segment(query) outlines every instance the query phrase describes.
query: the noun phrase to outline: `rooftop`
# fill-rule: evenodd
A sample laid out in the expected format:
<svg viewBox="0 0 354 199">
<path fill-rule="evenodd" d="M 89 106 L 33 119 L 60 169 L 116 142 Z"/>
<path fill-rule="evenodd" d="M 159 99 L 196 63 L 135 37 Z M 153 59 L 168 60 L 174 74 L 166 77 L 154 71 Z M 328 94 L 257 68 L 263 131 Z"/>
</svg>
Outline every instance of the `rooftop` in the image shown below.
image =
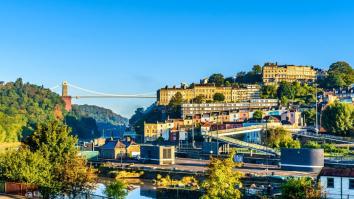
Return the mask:
<svg viewBox="0 0 354 199">
<path fill-rule="evenodd" d="M 328 176 L 345 177 L 354 177 L 354 168 L 332 168 L 324 167 L 321 171 L 319 175 L 320 176 Z"/>
</svg>

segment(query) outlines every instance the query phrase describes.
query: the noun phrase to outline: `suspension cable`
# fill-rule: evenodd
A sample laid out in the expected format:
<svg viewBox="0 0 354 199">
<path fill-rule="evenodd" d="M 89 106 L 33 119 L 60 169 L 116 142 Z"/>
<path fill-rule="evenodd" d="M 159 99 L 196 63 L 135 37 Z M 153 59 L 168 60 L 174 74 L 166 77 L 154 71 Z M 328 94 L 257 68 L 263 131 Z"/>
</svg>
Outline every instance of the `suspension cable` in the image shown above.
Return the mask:
<svg viewBox="0 0 354 199">
<path fill-rule="evenodd" d="M 152 94 L 153 92 L 142 94 L 133 94 L 129 95 L 119 94 L 113 94 L 100 92 L 92 90 L 87 89 L 71 84 L 67 83 L 69 86 L 85 92 L 98 95 L 103 96 L 107 96 L 124 97 L 138 97 L 149 94 Z"/>
</svg>

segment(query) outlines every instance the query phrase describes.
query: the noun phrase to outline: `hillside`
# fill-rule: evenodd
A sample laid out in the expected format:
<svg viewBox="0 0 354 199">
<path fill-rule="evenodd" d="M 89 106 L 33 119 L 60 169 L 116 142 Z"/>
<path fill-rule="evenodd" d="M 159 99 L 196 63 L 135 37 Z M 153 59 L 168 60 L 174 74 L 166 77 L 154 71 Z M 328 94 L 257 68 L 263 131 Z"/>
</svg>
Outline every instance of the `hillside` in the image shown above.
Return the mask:
<svg viewBox="0 0 354 199">
<path fill-rule="evenodd" d="M 41 86 L 34 85 L 29 83 L 23 83 L 22 79 L 20 78 L 13 82 L 4 83 L 0 84 L 0 143 L 5 142 L 14 142 L 19 140 L 23 137 L 33 132 L 33 128 L 36 123 L 56 119 L 62 119 L 63 117 L 64 104 L 59 95 L 50 91 L 49 89 L 46 89 Z"/>
<path fill-rule="evenodd" d="M 92 105 L 73 105 L 71 113 L 77 117 L 84 118 L 93 118 L 96 122 L 97 126 L 97 130 L 98 130 L 101 137 L 101 135 L 108 136 L 112 136 L 116 137 L 120 135 L 125 129 L 125 127 L 128 123 L 128 119 L 124 117 L 113 112 L 112 110 Z"/>
<path fill-rule="evenodd" d="M 74 113 L 82 116 L 91 117 L 96 120 L 97 123 L 107 123 L 118 126 L 121 125 L 125 125 L 128 123 L 128 119 L 124 117 L 113 112 L 112 110 L 97 106 L 93 105 L 88 105 L 84 104 L 86 105 L 73 105 L 72 110 L 72 112 L 76 112 Z"/>
<path fill-rule="evenodd" d="M 68 126 L 72 128 L 72 134 L 77 135 L 79 139 L 93 139 L 101 136 L 103 130 L 113 129 L 116 131 L 127 123 L 127 119 L 119 115 L 112 112 L 111 110 L 95 106 L 85 105 L 80 106 L 76 105 L 73 106 L 73 111 L 69 112 L 69 113 L 64 110 L 64 103 L 59 95 L 43 87 L 28 83 L 23 83 L 22 79 L 20 78 L 13 82 L 0 82 L 0 143 L 9 142 L 16 142 L 31 134 L 36 124 L 56 119 L 65 122 Z"/>
</svg>

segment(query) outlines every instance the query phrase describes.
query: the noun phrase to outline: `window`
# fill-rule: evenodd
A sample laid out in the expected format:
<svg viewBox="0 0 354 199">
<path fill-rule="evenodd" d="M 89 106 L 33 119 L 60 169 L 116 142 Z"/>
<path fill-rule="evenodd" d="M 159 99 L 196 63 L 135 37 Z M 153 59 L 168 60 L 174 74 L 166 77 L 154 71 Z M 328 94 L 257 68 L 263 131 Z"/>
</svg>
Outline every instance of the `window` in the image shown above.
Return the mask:
<svg viewBox="0 0 354 199">
<path fill-rule="evenodd" d="M 172 157 L 171 154 L 171 149 L 163 149 L 163 158 L 166 159 L 170 159 Z"/>
<path fill-rule="evenodd" d="M 327 178 L 327 188 L 334 188 L 334 178 Z"/>
<path fill-rule="evenodd" d="M 354 179 L 349 179 L 349 189 L 354 189 Z"/>
</svg>

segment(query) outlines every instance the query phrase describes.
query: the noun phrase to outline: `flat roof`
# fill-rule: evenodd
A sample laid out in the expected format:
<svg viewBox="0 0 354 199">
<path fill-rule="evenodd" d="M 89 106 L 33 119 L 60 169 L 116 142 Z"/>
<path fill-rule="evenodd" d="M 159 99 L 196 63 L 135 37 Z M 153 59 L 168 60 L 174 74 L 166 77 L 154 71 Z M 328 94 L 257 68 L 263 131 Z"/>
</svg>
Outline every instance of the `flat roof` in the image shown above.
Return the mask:
<svg viewBox="0 0 354 199">
<path fill-rule="evenodd" d="M 320 176 L 325 176 L 342 177 L 354 177 L 354 168 L 334 168 L 324 167 L 321 171 L 319 175 Z"/>
</svg>

